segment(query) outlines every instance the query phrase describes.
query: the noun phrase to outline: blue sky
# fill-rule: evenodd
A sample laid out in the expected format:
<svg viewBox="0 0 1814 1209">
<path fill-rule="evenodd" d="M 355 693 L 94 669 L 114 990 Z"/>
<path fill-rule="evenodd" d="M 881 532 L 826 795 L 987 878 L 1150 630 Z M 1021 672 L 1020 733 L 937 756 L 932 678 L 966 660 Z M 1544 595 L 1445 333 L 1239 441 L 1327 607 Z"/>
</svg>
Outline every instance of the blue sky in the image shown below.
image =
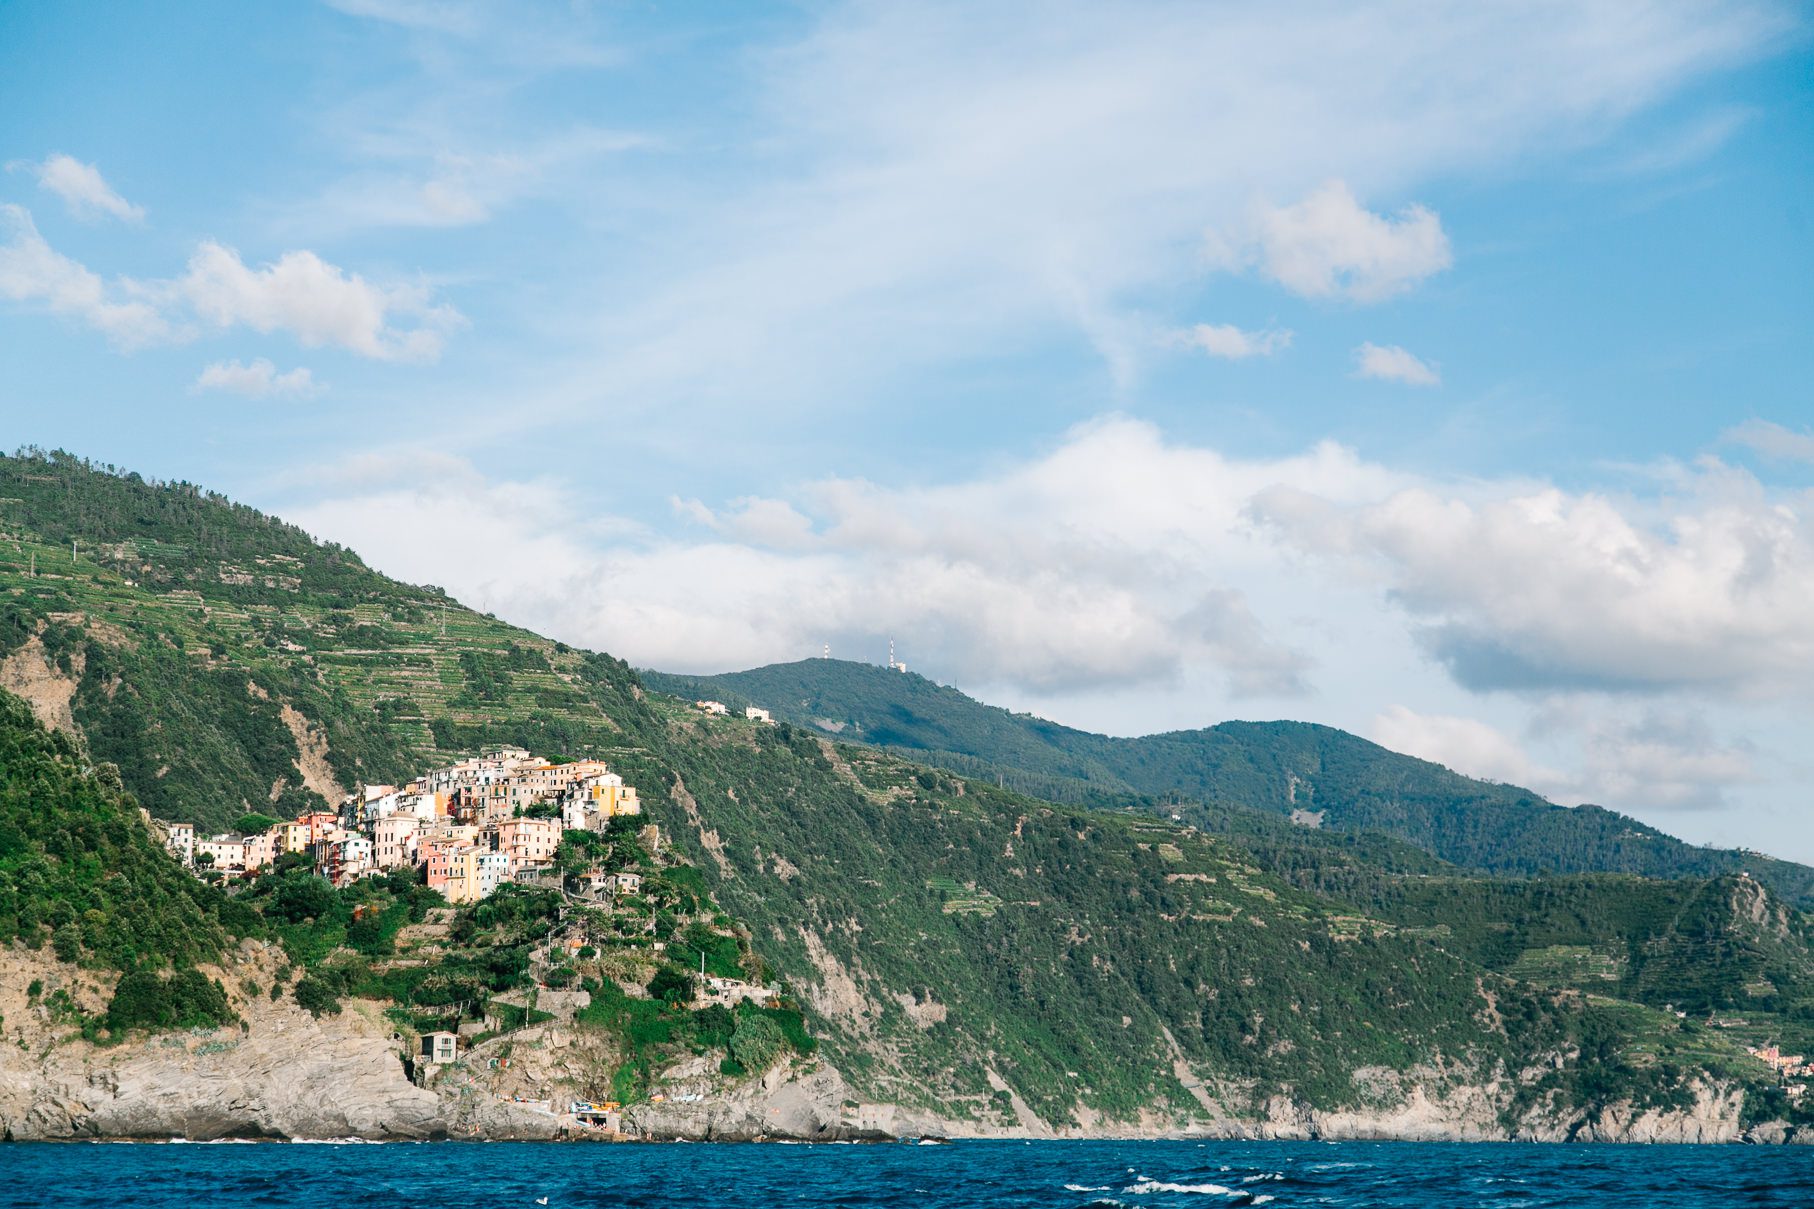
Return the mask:
<svg viewBox="0 0 1814 1209">
<path fill-rule="evenodd" d="M 894 5 L 511 5 L 443 0 L 86 7 L 18 0 L 0 7 L 0 386 L 8 437 L 213 486 L 359 548 L 376 565 L 558 636 L 672 670 L 719 670 L 817 653 L 879 659 L 892 636 L 915 668 L 999 702 L 1123 734 L 1253 716 L 1325 720 L 1467 771 L 1622 808 L 1683 835 L 1814 857 L 1804 738 L 1814 674 L 1814 288 L 1814 105 L 1807 11 L 1798 5 Z"/>
</svg>

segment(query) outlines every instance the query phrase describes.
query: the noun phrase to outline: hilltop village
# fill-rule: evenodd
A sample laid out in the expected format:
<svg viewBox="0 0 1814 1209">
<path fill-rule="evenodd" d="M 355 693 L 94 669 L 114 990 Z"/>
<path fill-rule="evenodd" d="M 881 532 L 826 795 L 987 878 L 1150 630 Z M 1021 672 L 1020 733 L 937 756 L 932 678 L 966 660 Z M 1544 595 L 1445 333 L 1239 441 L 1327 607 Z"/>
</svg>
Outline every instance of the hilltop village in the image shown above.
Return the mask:
<svg viewBox="0 0 1814 1209">
<path fill-rule="evenodd" d="M 233 833 L 198 836 L 192 823 L 158 822 L 167 848 L 194 872 L 234 879 L 267 867 L 288 853 L 312 856 L 316 870 L 337 887 L 406 868 L 415 870 L 452 905 L 484 900 L 503 883 L 538 881 L 553 873 L 555 857 L 565 831 L 604 831 L 614 819 L 641 816 L 637 791 L 599 760 L 557 763 L 516 748 L 503 748 L 429 772 L 404 786 L 368 785 L 342 799 L 338 811 L 309 812 L 249 834 Z M 636 893 L 640 879 L 637 873 L 595 870 L 583 877 L 592 892 Z"/>
</svg>

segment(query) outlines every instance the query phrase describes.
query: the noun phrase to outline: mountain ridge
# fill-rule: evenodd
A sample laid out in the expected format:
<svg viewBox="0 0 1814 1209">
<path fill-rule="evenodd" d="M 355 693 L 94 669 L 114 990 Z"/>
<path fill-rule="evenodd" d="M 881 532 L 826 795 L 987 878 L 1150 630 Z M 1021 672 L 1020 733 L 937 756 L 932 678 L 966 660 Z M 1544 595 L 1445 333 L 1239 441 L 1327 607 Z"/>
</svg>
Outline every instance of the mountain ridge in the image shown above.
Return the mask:
<svg viewBox="0 0 1814 1209">
<path fill-rule="evenodd" d="M 1519 786 L 1479 780 L 1319 723 L 1228 721 L 1206 727 L 1131 737 L 1106 736 L 989 705 L 913 673 L 840 660 L 809 659 L 714 676 L 690 676 L 638 670 L 649 686 L 687 698 L 715 695 L 768 708 L 778 717 L 850 741 L 871 743 L 935 765 L 958 768 L 978 776 L 1020 777 L 1024 790 L 1068 788 L 1067 800 L 1114 805 L 1140 799 L 1147 809 L 1215 827 L 1222 807 L 1245 807 L 1337 829 L 1383 832 L 1456 865 L 1502 874 L 1605 872 L 1660 876 L 1707 876 L 1746 871 L 1797 902 L 1814 901 L 1814 867 L 1750 852 L 1695 847 L 1636 819 L 1591 804 L 1563 807 Z"/>
</svg>

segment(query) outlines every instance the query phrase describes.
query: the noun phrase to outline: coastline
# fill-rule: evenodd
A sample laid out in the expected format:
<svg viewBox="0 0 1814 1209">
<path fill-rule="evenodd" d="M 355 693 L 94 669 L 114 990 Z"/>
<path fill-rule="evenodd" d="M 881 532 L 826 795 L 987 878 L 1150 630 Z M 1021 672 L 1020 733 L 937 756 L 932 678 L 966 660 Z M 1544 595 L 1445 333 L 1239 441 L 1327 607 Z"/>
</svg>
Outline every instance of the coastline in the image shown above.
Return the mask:
<svg viewBox="0 0 1814 1209">
<path fill-rule="evenodd" d="M 586 1126 L 547 1103 L 514 1100 L 481 1056 L 416 1083 L 404 1068 L 398 1037 L 377 1003 L 351 1002 L 341 1014 L 315 1018 L 288 998 L 242 997 L 240 1026 L 140 1037 L 105 1047 L 81 1041 L 27 1001 L 26 983 L 59 968 L 48 955 L 13 946 L 0 951 L 0 1015 L 7 1035 L 0 1049 L 0 1137 L 10 1141 L 229 1142 L 260 1140 L 293 1142 L 560 1141 L 603 1143 L 758 1142 L 885 1143 L 928 1137 L 958 1140 L 1527 1142 L 1531 1143 L 1814 1144 L 1814 1129 L 1776 1121 L 1744 1125 L 1742 1089 L 1698 1082 L 1686 1108 L 1643 1110 L 1618 1102 L 1592 1112 L 1543 1102 L 1507 1126 L 1501 1113 L 1517 1087 L 1510 1079 L 1479 1085 L 1439 1072 L 1365 1072 L 1375 1107 L 1321 1109 L 1278 1095 L 1243 1112 L 1222 1107 L 1243 1102 L 1237 1093 L 1199 1097 L 1200 1116 L 1124 1121 L 1093 1118 L 1079 1105 L 1079 1123 L 1052 1127 L 1027 1111 L 1016 1124 L 989 1124 L 865 1099 L 825 1060 L 786 1063 L 727 1087 L 702 1060 L 661 1072 L 669 1099 L 627 1106 L 609 1130 Z M 592 1057 L 578 1034 L 557 1022 L 517 1036 L 518 1054 L 534 1053 L 535 1063 L 518 1062 L 510 1074 L 556 1088 Z M 276 954 L 251 941 L 216 970 L 228 987 L 277 960 Z M 100 1002 L 102 982 L 84 974 L 69 989 Z"/>
</svg>

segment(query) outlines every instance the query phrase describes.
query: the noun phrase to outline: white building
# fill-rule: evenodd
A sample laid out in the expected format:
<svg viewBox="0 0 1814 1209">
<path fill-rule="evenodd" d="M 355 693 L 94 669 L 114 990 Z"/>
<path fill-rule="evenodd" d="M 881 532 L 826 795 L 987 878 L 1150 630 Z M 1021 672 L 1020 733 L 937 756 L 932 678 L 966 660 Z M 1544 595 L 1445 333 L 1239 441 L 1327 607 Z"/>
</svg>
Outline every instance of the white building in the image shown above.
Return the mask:
<svg viewBox="0 0 1814 1209">
<path fill-rule="evenodd" d="M 243 872 L 245 868 L 246 845 L 244 836 L 231 833 L 223 833 L 195 841 L 195 858 L 197 862 L 222 872 Z"/>
<path fill-rule="evenodd" d="M 188 823 L 169 823 L 167 827 L 165 840 L 167 849 L 186 866 L 193 866 L 195 859 L 195 846 L 196 840 L 194 826 Z"/>
<path fill-rule="evenodd" d="M 763 723 L 771 723 L 772 719 L 768 710 L 753 706 L 749 706 L 744 710 L 746 719 Z"/>
<path fill-rule="evenodd" d="M 482 852 L 477 855 L 475 862 L 478 882 L 477 890 L 480 898 L 488 897 L 498 886 L 511 880 L 512 872 L 512 860 L 508 854 L 501 852 Z"/>
</svg>

